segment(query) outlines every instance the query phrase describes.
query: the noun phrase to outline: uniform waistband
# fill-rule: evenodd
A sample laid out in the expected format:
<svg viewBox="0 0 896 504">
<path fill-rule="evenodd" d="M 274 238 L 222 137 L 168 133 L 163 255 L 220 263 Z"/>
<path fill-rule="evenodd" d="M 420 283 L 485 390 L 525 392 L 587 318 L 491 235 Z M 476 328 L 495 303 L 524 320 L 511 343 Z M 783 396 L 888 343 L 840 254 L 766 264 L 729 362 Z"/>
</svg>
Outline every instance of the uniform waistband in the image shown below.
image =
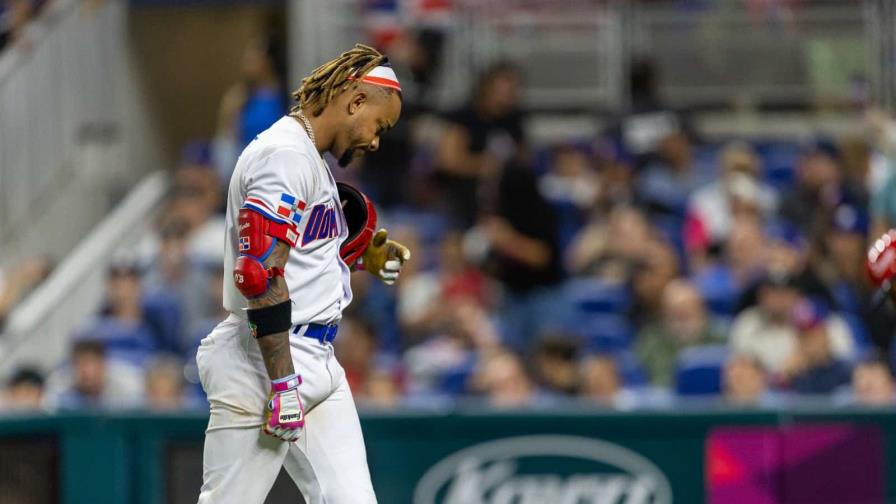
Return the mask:
<svg viewBox="0 0 896 504">
<path fill-rule="evenodd" d="M 328 343 L 332 343 L 336 336 L 338 331 L 338 324 L 329 324 L 325 325 L 321 324 L 312 323 L 310 324 L 296 325 L 292 330 L 292 334 L 312 338 L 318 340 L 321 344 Z"/>
</svg>

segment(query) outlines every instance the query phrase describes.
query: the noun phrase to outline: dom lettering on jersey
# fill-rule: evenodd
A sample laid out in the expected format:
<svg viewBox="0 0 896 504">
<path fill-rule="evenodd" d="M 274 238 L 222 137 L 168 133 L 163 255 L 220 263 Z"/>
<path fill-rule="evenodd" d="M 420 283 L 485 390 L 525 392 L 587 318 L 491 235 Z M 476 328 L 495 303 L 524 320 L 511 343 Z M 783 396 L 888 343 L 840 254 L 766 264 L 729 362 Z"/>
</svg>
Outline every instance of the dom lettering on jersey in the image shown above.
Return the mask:
<svg viewBox="0 0 896 504">
<path fill-rule="evenodd" d="M 314 206 L 311 210 L 302 237 L 302 245 L 303 247 L 317 240 L 334 238 L 339 236 L 338 217 L 334 206 L 327 204 L 320 204 Z"/>
</svg>

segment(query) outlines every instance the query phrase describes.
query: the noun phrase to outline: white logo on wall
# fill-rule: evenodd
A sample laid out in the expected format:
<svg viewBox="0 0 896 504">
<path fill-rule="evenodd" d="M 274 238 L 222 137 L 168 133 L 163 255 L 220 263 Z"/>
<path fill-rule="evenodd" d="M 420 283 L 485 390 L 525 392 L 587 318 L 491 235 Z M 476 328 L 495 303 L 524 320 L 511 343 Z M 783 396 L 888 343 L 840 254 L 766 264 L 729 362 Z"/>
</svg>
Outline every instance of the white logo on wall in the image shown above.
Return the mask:
<svg viewBox="0 0 896 504">
<path fill-rule="evenodd" d="M 507 438 L 478 444 L 456 452 L 435 464 L 423 475 L 414 491 L 414 504 L 672 504 L 672 496 L 669 482 L 659 469 L 647 459 L 632 451 L 614 444 L 585 437 L 542 435 Z M 520 467 L 539 459 L 562 460 L 564 464 L 578 464 L 590 470 L 580 472 L 524 470 Z M 594 465 L 610 468 L 597 470 Z"/>
</svg>

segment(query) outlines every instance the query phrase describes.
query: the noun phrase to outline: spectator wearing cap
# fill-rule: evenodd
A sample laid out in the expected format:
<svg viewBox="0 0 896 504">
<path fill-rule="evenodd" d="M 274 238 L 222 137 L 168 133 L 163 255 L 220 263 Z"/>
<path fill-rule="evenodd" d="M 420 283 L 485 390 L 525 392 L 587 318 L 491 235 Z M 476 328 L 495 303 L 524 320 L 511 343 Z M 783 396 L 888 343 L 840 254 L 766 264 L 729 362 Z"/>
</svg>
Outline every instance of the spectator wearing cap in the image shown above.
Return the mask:
<svg viewBox="0 0 896 504">
<path fill-rule="evenodd" d="M 723 328 L 711 320 L 699 292 L 693 284 L 685 280 L 673 280 L 664 289 L 662 295 L 662 315 L 659 321 L 647 325 L 639 332 L 636 345 L 636 352 L 647 374 L 652 385 L 667 388 L 673 386 L 677 359 L 682 349 L 693 346 L 707 344 L 721 344 L 725 342 Z"/>
<path fill-rule="evenodd" d="M 796 393 L 808 395 L 823 395 L 832 394 L 851 382 L 851 369 L 847 361 L 834 353 L 832 337 L 829 333 L 827 320 L 829 313 L 821 303 L 810 300 L 803 300 L 795 308 L 793 314 L 794 323 L 798 336 L 795 351 L 791 353 L 784 369 L 784 375 L 789 377 L 791 389 Z"/>
<path fill-rule="evenodd" d="M 0 405 L 0 410 L 13 411 L 35 411 L 42 408 L 44 397 L 45 379 L 42 373 L 35 368 L 23 367 L 18 369 L 12 374 L 7 382 Z"/>
<path fill-rule="evenodd" d="M 896 406 L 896 386 L 891 368 L 883 359 L 871 359 L 859 363 L 854 369 L 852 375 L 852 403 L 870 406 Z"/>
<path fill-rule="evenodd" d="M 746 309 L 739 313 L 733 322 L 730 335 L 730 344 L 733 354 L 753 356 L 768 372 L 777 377 L 783 374 L 798 348 L 798 333 L 793 314 L 802 296 L 796 277 L 785 271 L 772 270 L 764 277 L 757 290 L 757 305 Z M 855 350 L 852 337 L 848 327 L 840 317 L 831 314 L 822 321 L 826 326 L 826 332 L 831 339 L 831 351 L 836 357 L 847 360 L 854 356 Z"/>
</svg>

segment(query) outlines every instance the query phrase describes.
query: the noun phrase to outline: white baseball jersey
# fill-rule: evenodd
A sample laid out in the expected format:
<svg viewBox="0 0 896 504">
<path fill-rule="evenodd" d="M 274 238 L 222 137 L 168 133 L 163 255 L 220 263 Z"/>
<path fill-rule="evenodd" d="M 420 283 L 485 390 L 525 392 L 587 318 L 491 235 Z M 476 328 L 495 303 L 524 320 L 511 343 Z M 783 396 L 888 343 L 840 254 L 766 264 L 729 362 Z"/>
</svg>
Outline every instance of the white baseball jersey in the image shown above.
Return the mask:
<svg viewBox="0 0 896 504">
<path fill-rule="evenodd" d="M 292 324 L 320 323 L 325 324 L 339 322 L 343 310 L 351 301 L 350 270 L 339 255 L 340 243 L 349 235 L 339 199 L 335 180 L 304 129 L 294 118 L 284 116 L 250 143 L 239 157 L 229 185 L 226 218 L 225 272 L 232 272 L 240 249 L 237 220 L 240 209 L 248 208 L 261 213 L 271 220 L 290 224 L 297 234 L 296 245 L 290 251 L 285 270 L 285 279 L 292 303 Z M 224 308 L 242 318 L 246 318 L 247 301 L 227 274 L 224 283 Z"/>
</svg>

